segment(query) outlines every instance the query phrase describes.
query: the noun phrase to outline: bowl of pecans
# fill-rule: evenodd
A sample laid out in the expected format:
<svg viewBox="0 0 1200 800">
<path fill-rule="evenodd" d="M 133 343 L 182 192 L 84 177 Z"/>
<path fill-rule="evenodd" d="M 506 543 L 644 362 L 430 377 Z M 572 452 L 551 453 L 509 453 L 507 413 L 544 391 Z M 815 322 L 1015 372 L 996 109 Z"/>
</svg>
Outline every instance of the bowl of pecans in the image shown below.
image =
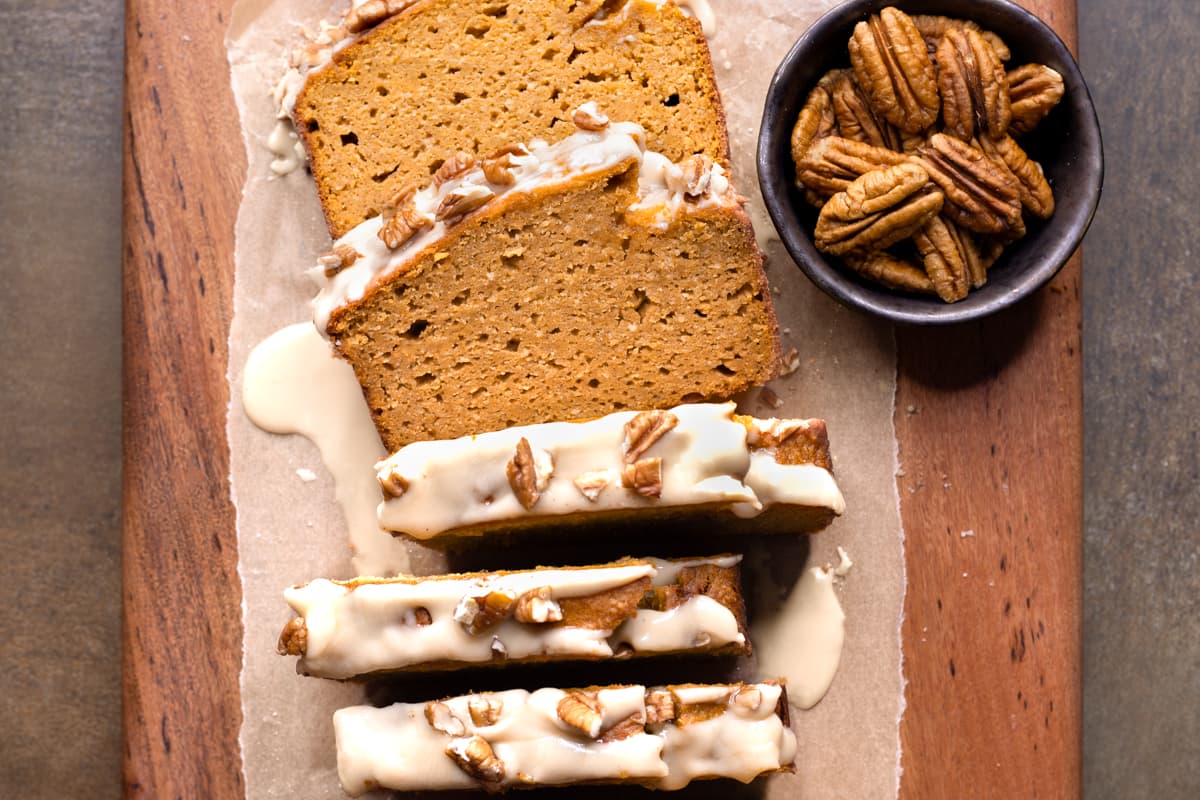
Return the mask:
<svg viewBox="0 0 1200 800">
<path fill-rule="evenodd" d="M 789 254 L 816 285 L 843 304 L 904 324 L 949 324 L 983 317 L 1019 301 L 1049 282 L 1080 244 L 1098 205 L 1103 176 L 1102 143 L 1092 101 L 1077 65 L 1063 42 L 1037 17 L 1007 0 L 848 0 L 822 17 L 800 37 L 778 68 L 767 95 L 757 152 L 759 180 L 767 210 Z"/>
</svg>

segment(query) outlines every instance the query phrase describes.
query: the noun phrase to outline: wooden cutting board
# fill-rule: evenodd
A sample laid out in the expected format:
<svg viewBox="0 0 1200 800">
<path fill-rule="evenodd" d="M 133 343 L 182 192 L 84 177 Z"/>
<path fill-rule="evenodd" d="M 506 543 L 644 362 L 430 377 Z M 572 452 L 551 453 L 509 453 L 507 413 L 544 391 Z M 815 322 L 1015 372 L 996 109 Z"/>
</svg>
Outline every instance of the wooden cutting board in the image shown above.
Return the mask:
<svg viewBox="0 0 1200 800">
<path fill-rule="evenodd" d="M 243 795 L 238 740 L 240 725 L 241 593 L 225 431 L 227 338 L 232 313 L 233 231 L 246 166 L 223 42 L 231 2 L 169 4 L 161 0 L 127 0 L 124 169 L 124 590 L 123 669 L 125 794 L 138 797 L 238 798 Z M 903 474 L 897 478 L 906 542 L 908 585 L 902 634 L 907 707 L 901 726 L 903 798 L 1071 798 L 1080 796 L 1082 443 L 1080 261 L 1078 253 L 1053 283 L 1032 300 L 991 320 L 950 330 L 899 329 L 896 425 Z M 1076 42 L 1075 0 L 1017 0 L 1051 24 L 1073 50 Z M 976 520 L 970 532 L 945 523 L 961 519 Z"/>
</svg>

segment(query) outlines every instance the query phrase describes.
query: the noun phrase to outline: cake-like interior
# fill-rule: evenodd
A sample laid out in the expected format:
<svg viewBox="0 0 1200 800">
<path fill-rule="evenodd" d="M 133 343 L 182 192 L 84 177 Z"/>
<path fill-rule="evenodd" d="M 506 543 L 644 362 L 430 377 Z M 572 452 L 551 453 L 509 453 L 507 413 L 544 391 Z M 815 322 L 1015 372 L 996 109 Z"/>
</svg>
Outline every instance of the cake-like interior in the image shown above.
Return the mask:
<svg viewBox="0 0 1200 800">
<path fill-rule="evenodd" d="M 692 400 L 723 399 L 772 378 L 779 368 L 777 326 L 752 229 L 721 166 L 698 156 L 680 165 L 643 150 L 640 127 L 627 123 L 611 123 L 594 107 L 583 107 L 579 123 L 587 127 L 554 145 L 534 143 L 480 162 L 455 161 L 424 188 L 403 194 L 389 216 L 370 220 L 343 237 L 323 260 L 328 278 L 315 304 L 315 320 L 354 368 L 386 447 L 392 451 L 412 441 L 446 438 L 553 419 L 587 419 L 630 407 L 665 407 Z"/>
<path fill-rule="evenodd" d="M 381 211 L 385 202 L 410 182 L 427 180 L 451 152 L 466 151 L 481 156 L 515 140 L 555 139 L 571 128 L 571 110 L 593 99 L 617 118 L 636 121 L 646 128 L 650 146 L 675 161 L 699 152 L 721 162 L 727 159 L 726 129 L 707 46 L 698 23 L 664 0 L 470 0 L 426 0 L 401 11 L 340 49 L 328 64 L 310 73 L 295 100 L 293 120 L 304 142 L 331 232 L 338 237 Z"/>
<path fill-rule="evenodd" d="M 339 774 L 344 789 L 353 796 L 378 787 L 402 791 L 483 788 L 488 790 L 592 782 L 639 784 L 660 789 L 680 789 L 693 780 L 726 777 L 748 782 L 762 773 L 789 768 L 795 758 L 796 740 L 787 723 L 787 695 L 779 683 L 680 685 L 652 688 L 636 685 L 561 689 L 517 690 L 461 696 L 422 704 L 397 704 L 383 708 L 356 706 L 334 712 Z"/>
<path fill-rule="evenodd" d="M 542 423 L 446 440 L 419 442 L 406 446 L 377 465 L 377 475 L 385 496 L 378 515 L 383 528 L 422 539 L 479 534 L 495 528 L 556 524 L 571 516 L 591 518 L 687 508 L 706 510 L 729 509 L 739 517 L 752 518 L 775 506 L 791 512 L 796 520 L 793 533 L 812 529 L 796 510 L 814 509 L 825 524 L 844 510 L 844 501 L 830 470 L 828 440 L 823 420 L 757 419 L 735 415 L 733 403 L 681 405 L 667 410 L 620 412 L 587 422 Z"/>
<path fill-rule="evenodd" d="M 474 664 L 609 658 L 677 652 L 748 652 L 737 554 L 687 560 L 631 559 L 600 566 L 384 579 L 360 578 L 349 581 L 316 580 L 287 590 L 284 597 L 298 615 L 285 626 L 278 645 L 279 653 L 301 656 L 297 669 L 304 674 L 339 679 L 406 669 L 451 669 Z"/>
</svg>

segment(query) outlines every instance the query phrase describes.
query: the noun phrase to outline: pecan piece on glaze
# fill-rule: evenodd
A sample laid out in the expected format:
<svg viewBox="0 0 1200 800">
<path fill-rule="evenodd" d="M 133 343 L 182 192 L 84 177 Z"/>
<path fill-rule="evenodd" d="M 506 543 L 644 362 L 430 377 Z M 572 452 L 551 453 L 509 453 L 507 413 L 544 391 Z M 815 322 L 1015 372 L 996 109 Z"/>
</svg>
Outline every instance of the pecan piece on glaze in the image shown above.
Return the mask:
<svg viewBox="0 0 1200 800">
<path fill-rule="evenodd" d="M 577 489 L 590 501 L 595 502 L 600 494 L 611 482 L 609 470 L 597 470 L 584 473 L 576 477 L 573 482 Z"/>
<path fill-rule="evenodd" d="M 324 275 L 328 278 L 332 278 L 341 271 L 353 265 L 360 255 L 352 246 L 344 243 L 333 246 L 331 251 L 318 257 L 317 262 L 318 266 L 322 267 Z"/>
<path fill-rule="evenodd" d="M 659 689 L 647 691 L 645 696 L 646 724 L 653 724 L 671 721 L 675 718 L 675 703 L 673 694 L 669 690 Z"/>
<path fill-rule="evenodd" d="M 598 741 L 602 743 L 620 741 L 645 732 L 646 715 L 644 711 L 633 713 L 616 723 L 601 734 Z"/>
<path fill-rule="evenodd" d="M 1063 96 L 1065 89 L 1062 76 L 1054 70 L 1046 66 L 1038 64 L 1027 64 L 1008 73 L 1007 77 L 1011 108 L 1011 120 L 1008 132 L 1016 136 L 1032 131 L 1042 119 L 1056 106 Z"/>
<path fill-rule="evenodd" d="M 487 180 L 492 183 L 499 185 L 513 185 L 517 179 L 512 169 L 518 164 L 518 157 L 530 156 L 530 152 L 525 145 L 518 143 L 505 146 L 496 151 L 481 161 L 481 168 Z"/>
<path fill-rule="evenodd" d="M 952 28 L 958 28 L 976 31 L 989 43 L 1002 61 L 1009 61 L 1011 52 L 1003 40 L 993 32 L 983 29 L 972 20 L 963 20 L 937 15 L 911 15 L 910 17 L 926 43 L 928 53 L 936 61 L 936 52 L 944 34 Z"/>
<path fill-rule="evenodd" d="M 711 158 L 703 154 L 694 154 L 680 162 L 682 189 L 685 199 L 694 199 L 707 192 L 711 182 L 714 163 Z"/>
<path fill-rule="evenodd" d="M 390 17 L 401 12 L 413 4 L 417 0 L 369 0 L 363 4 L 349 10 L 344 18 L 344 25 L 347 33 L 358 33 L 375 26 Z"/>
<path fill-rule="evenodd" d="M 819 250 L 833 254 L 864 253 L 882 249 L 910 236 L 939 211 L 943 203 L 942 193 L 930 183 L 928 173 L 917 164 L 910 162 L 871 171 L 856 179 L 844 191 L 834 195 L 821 210 L 814 233 L 814 242 Z"/>
<path fill-rule="evenodd" d="M 934 286 L 924 269 L 886 252 L 880 251 L 861 256 L 848 255 L 844 259 L 845 264 L 855 272 L 888 288 L 924 294 L 934 294 Z"/>
<path fill-rule="evenodd" d="M 661 497 L 662 485 L 662 459 L 658 457 L 640 459 L 630 464 L 626 464 L 622 471 L 622 484 L 627 488 L 635 490 L 638 494 L 644 497 Z"/>
<path fill-rule="evenodd" d="M 471 696 L 467 702 L 469 714 L 474 725 L 478 727 L 484 727 L 493 725 L 498 721 L 503 710 L 503 700 L 495 695 L 485 694 Z"/>
<path fill-rule="evenodd" d="M 463 721 L 457 717 L 446 703 L 438 701 L 425 703 L 424 715 L 430 727 L 440 732 L 455 736 L 462 736 L 466 731 Z"/>
<path fill-rule="evenodd" d="M 513 458 L 506 464 L 506 477 L 517 499 L 526 510 L 531 509 L 537 502 L 542 492 L 546 487 L 553 468 L 552 460 L 547 452 L 539 450 L 536 455 L 527 439 L 523 436 L 517 444 Z"/>
<path fill-rule="evenodd" d="M 976 31 L 963 28 L 951 28 L 943 38 L 938 49 L 938 81 L 943 103 L 942 109 L 945 132 L 967 142 L 977 135 L 999 137 L 1008 129 L 1011 117 L 1006 73 L 1002 63 L 991 46 Z"/>
<path fill-rule="evenodd" d="M 982 137 L 979 141 L 981 149 L 989 156 L 1005 165 L 1018 181 L 1020 199 L 1024 208 L 1037 217 L 1047 219 L 1053 214 L 1055 203 L 1052 190 L 1039 163 L 1030 158 L 1011 136 L 1006 134 L 997 139 Z"/>
<path fill-rule="evenodd" d="M 981 150 L 950 136 L 935 133 L 913 158 L 927 170 L 930 178 L 945 194 L 944 215 L 960 226 L 980 233 L 997 234 L 1013 239 L 1025 234 L 1018 182 L 1007 168 L 994 162 Z"/>
<path fill-rule="evenodd" d="M 476 159 L 473 154 L 463 151 L 457 151 L 440 165 L 433 175 L 432 182 L 435 187 L 461 176 L 474 167 Z"/>
<path fill-rule="evenodd" d="M 495 754 L 489 743 L 481 736 L 476 735 L 469 737 L 452 739 L 444 752 L 455 761 L 462 770 L 489 788 L 497 787 L 505 778 L 505 768 L 503 763 Z"/>
<path fill-rule="evenodd" d="M 878 114 L 902 130 L 917 132 L 929 127 L 936 119 L 940 104 L 935 71 L 924 41 L 907 14 L 890 7 L 857 24 L 848 46 L 850 58 L 858 84 Z"/>
<path fill-rule="evenodd" d="M 639 413 L 626 422 L 624 429 L 623 451 L 625 464 L 631 464 L 639 460 L 645 452 L 679 423 L 678 417 L 670 411 L 650 410 Z"/>
<path fill-rule="evenodd" d="M 926 271 L 940 299 L 946 302 L 955 302 L 966 297 L 971 281 L 968 272 L 968 260 L 978 261 L 978 254 L 969 252 L 970 246 L 956 227 L 939 216 L 935 218 L 913 237 L 918 251 L 923 260 Z"/>
<path fill-rule="evenodd" d="M 835 80 L 831 92 L 831 97 L 839 135 L 844 138 L 891 150 L 900 150 L 902 144 L 901 133 L 885 119 L 880 118 L 862 93 L 850 72 L 846 71 Z"/>
<path fill-rule="evenodd" d="M 798 178 L 804 186 L 816 193 L 828 197 L 845 190 L 852 181 L 873 170 L 906 162 L 905 155 L 887 149 L 832 135 L 814 144 L 798 167 Z"/>
<path fill-rule="evenodd" d="M 409 487 L 409 481 L 402 475 L 392 470 L 386 476 L 381 475 L 377 478 L 381 489 L 386 497 L 395 498 L 402 497 Z"/>
<path fill-rule="evenodd" d="M 610 123 L 608 116 L 601 112 L 595 102 L 588 102 L 581 105 L 573 112 L 572 121 L 579 130 L 590 131 L 598 131 L 606 129 Z"/>
<path fill-rule="evenodd" d="M 831 88 L 835 80 L 848 70 L 833 70 L 825 74 L 810 93 L 798 116 L 791 134 L 790 144 L 793 162 L 798 165 L 804 158 L 812 145 L 826 137 L 837 134 L 837 124 L 832 101 Z"/>
<path fill-rule="evenodd" d="M 558 718 L 569 726 L 579 731 L 589 738 L 595 739 L 600 735 L 603 722 L 603 708 L 596 696 L 590 693 L 579 691 L 572 691 L 567 693 L 561 698 L 556 707 Z"/>
<path fill-rule="evenodd" d="M 458 603 L 453 616 L 470 635 L 475 635 L 496 625 L 507 617 L 516 601 L 515 596 L 506 592 L 492 591 L 483 596 L 466 596 Z"/>
<path fill-rule="evenodd" d="M 410 199 L 406 204 L 397 208 L 389 214 L 384 213 L 382 226 L 376 235 L 390 251 L 399 248 L 415 235 L 420 230 L 431 225 L 433 221 L 423 214 L 417 211 Z"/>
<path fill-rule="evenodd" d="M 514 619 L 520 622 L 532 624 L 540 624 L 557 622 L 562 620 L 563 614 L 560 604 L 553 599 L 551 587 L 543 586 L 527 591 L 517 598 L 514 610 Z"/>
<path fill-rule="evenodd" d="M 469 185 L 456 188 L 445 195 L 442 199 L 435 213 L 435 218 L 440 221 L 460 217 L 483 206 L 496 195 L 489 187 L 478 185 Z"/>
<path fill-rule="evenodd" d="M 286 624 L 279 637 L 277 644 L 277 651 L 280 655 L 305 656 L 307 647 L 307 629 L 304 617 L 295 617 Z"/>
</svg>

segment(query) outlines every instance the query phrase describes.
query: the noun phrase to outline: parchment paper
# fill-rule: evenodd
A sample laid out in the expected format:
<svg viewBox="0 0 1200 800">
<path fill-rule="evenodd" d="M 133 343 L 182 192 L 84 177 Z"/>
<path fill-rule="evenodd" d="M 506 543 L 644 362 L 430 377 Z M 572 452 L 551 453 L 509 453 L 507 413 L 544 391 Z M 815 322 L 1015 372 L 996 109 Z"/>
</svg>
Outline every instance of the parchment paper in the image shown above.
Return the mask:
<svg viewBox="0 0 1200 800">
<path fill-rule="evenodd" d="M 848 621 L 841 668 L 827 697 L 811 711 L 792 713 L 800 745 L 795 776 L 776 776 L 745 789 L 725 783 L 692 786 L 684 795 L 828 798 L 894 798 L 898 782 L 898 720 L 903 704 L 899 633 L 905 579 L 895 482 L 895 438 L 892 423 L 896 359 L 891 329 L 840 307 L 813 287 L 790 261 L 761 208 L 753 163 L 763 99 L 776 65 L 802 31 L 834 3 L 809 0 L 713 0 L 718 30 L 709 43 L 728 116 L 736 186 L 750 198 L 749 210 L 765 250 L 785 347 L 796 346 L 802 357 L 799 371 L 771 385 L 785 405 L 770 410 L 750 394 L 743 408 L 760 416 L 821 416 L 828 421 L 837 477 L 847 502 L 847 513 L 809 543 L 783 539 L 749 543 L 745 577 L 764 615 L 807 564 L 837 563 L 835 547 L 844 546 L 856 564 L 839 591 Z M 248 421 L 239 402 L 245 359 L 254 345 L 283 325 L 308 319 L 312 287 L 302 274 L 330 244 L 311 179 L 301 170 L 281 178 L 270 176 L 266 138 L 274 122 L 268 87 L 279 77 L 302 29 L 330 14 L 332 0 L 240 0 L 234 7 L 227 45 L 248 155 L 247 178 L 236 230 L 236 269 L 229 372 L 232 396 L 228 425 L 244 601 L 245 649 L 241 686 L 244 720 L 241 738 L 247 798 L 342 798 L 336 774 L 331 714 L 337 707 L 364 702 L 364 687 L 296 676 L 293 659 L 275 655 L 275 639 L 290 613 L 282 599 L 283 588 L 315 577 L 352 577 L 344 522 L 316 449 L 302 437 L 265 434 Z M 309 468 L 319 476 L 309 483 L 297 477 L 297 468 Z M 517 686 L 539 678 L 537 673 L 510 678 Z M 761 652 L 773 643 L 754 642 Z"/>
</svg>

